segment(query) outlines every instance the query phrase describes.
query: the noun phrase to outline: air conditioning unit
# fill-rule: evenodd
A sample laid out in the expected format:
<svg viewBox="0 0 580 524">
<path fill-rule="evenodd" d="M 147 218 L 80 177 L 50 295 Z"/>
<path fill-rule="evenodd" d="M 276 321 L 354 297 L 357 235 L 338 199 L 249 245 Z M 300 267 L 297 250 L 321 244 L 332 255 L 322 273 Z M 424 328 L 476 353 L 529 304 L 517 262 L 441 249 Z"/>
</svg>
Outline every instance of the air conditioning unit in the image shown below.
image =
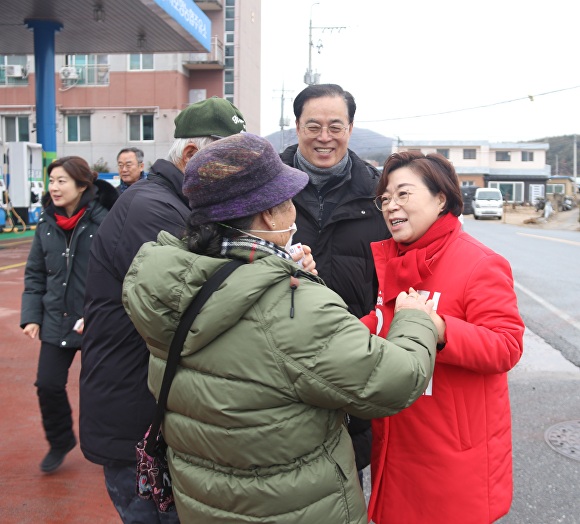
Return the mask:
<svg viewBox="0 0 580 524">
<path fill-rule="evenodd" d="M 26 76 L 26 72 L 24 66 L 20 65 L 8 65 L 4 67 L 6 72 L 6 77 L 13 78 L 22 78 Z"/>
<path fill-rule="evenodd" d="M 63 66 L 60 71 L 60 75 L 61 79 L 66 80 L 77 80 L 78 78 L 78 74 L 77 69 L 73 66 Z"/>
</svg>

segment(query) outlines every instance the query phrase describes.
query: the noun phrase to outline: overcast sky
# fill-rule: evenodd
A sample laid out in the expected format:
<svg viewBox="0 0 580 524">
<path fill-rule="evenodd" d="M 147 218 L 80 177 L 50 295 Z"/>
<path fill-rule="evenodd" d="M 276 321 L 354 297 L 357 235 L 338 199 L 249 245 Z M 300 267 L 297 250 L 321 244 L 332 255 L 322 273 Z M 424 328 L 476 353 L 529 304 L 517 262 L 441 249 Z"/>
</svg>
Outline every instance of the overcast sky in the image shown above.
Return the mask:
<svg viewBox="0 0 580 524">
<path fill-rule="evenodd" d="M 545 3 L 526 0 L 489 0 L 478 2 L 467 0 L 409 0 L 396 2 L 388 0 L 262 0 L 262 103 L 261 134 L 266 135 L 278 130 L 284 89 L 284 113 L 293 124 L 292 100 L 306 85 L 303 80 L 308 64 L 309 21 L 312 14 L 312 69 L 321 74 L 321 83 L 337 83 L 353 94 L 357 103 L 355 124 L 401 140 L 467 140 L 520 141 L 580 132 L 580 39 L 579 35 L 580 3 L 572 0 L 551 0 Z M 345 27 L 341 29 L 318 29 L 323 27 Z"/>
</svg>

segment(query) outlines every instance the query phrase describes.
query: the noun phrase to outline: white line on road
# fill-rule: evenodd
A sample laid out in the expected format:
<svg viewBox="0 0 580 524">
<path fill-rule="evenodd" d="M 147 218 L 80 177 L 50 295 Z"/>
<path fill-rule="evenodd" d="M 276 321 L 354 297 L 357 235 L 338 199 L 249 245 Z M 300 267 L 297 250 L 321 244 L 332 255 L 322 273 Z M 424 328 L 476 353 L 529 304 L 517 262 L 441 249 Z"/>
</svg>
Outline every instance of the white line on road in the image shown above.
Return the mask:
<svg viewBox="0 0 580 524">
<path fill-rule="evenodd" d="M 550 237 L 538 235 L 523 233 L 517 232 L 518 235 L 531 237 L 558 242 L 574 245 L 580 246 L 580 242 L 563 239 L 561 239 Z"/>
<path fill-rule="evenodd" d="M 544 307 L 554 313 L 561 318 L 580 331 L 580 322 L 577 321 L 565 312 L 552 305 L 546 301 L 541 297 L 525 287 L 518 283 L 514 281 L 514 287 L 526 294 L 531 298 L 539 303 Z"/>
</svg>

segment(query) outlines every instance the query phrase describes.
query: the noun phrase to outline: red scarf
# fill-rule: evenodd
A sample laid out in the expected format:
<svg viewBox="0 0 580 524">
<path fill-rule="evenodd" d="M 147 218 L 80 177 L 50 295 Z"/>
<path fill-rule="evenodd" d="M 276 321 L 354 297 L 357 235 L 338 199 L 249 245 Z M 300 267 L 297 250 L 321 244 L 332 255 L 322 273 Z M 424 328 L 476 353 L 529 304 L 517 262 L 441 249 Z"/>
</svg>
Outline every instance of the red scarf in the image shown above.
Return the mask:
<svg viewBox="0 0 580 524">
<path fill-rule="evenodd" d="M 408 291 L 409 287 L 420 289 L 420 285 L 431 273 L 430 267 L 437 259 L 439 253 L 451 238 L 455 237 L 454 233 L 460 231 L 461 225 L 458 219 L 449 212 L 436 221 L 432 225 L 422 237 L 408 245 L 397 243 L 391 239 L 385 242 L 386 276 L 383 283 L 384 302 L 392 300 L 402 291 Z"/>
<path fill-rule="evenodd" d="M 68 217 L 55 213 L 55 219 L 57 224 L 61 229 L 66 230 L 71 230 L 75 227 L 87 208 L 87 205 L 78 211 L 74 216 Z"/>
</svg>

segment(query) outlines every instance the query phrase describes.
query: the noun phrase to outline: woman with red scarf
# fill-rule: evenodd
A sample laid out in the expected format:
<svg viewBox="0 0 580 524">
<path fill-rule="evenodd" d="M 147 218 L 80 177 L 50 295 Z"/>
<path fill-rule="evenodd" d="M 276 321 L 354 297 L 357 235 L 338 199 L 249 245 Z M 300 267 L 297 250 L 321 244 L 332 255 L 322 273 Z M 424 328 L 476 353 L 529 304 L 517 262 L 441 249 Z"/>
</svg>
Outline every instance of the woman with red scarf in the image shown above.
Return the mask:
<svg viewBox="0 0 580 524">
<path fill-rule="evenodd" d="M 83 326 L 83 304 L 89 252 L 92 238 L 118 196 L 115 188 L 107 182 L 96 180 L 97 175 L 81 157 L 69 156 L 54 161 L 48 168 L 49 183 L 48 192 L 43 198 L 44 209 L 40 217 L 26 265 L 20 324 L 25 335 L 33 339 L 39 336 L 41 345 L 36 384 L 43 424 L 50 449 L 40 466 L 42 472 L 51 473 L 61 465 L 66 455 L 77 444 L 73 429 L 71 409 L 66 390 L 68 371 L 76 353 L 80 349 Z"/>
<path fill-rule="evenodd" d="M 512 495 L 511 423 L 507 372 L 515 366 L 522 354 L 524 324 L 519 315 L 511 270 L 507 261 L 463 231 L 458 218 L 462 211 L 462 198 L 457 175 L 451 163 L 441 155 L 416 152 L 393 153 L 387 160 L 377 190 L 376 204 L 383 214 L 393 238 L 372 244 L 379 284 L 376 310 L 362 319 L 372 332 L 384 336 L 393 318 L 397 293 L 412 288 L 435 303 L 433 318 L 438 330 L 438 351 L 432 380 L 424 394 L 413 405 L 393 417 L 373 420 L 372 490 L 368 516 L 377 524 L 454 523 L 491 523 L 509 512 Z"/>
</svg>

